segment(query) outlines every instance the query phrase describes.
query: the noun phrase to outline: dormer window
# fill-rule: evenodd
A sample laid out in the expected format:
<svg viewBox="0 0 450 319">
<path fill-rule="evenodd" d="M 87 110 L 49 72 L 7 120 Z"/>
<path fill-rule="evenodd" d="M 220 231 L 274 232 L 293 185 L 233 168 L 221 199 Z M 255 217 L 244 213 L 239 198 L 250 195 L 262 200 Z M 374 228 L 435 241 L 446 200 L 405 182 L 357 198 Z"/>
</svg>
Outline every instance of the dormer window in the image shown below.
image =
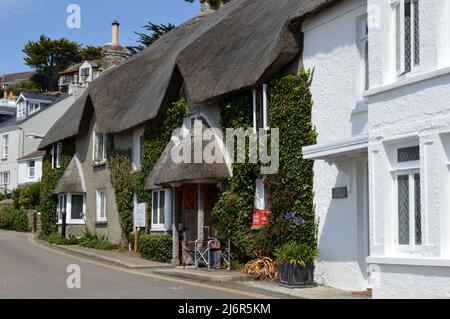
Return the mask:
<svg viewBox="0 0 450 319">
<path fill-rule="evenodd" d="M 395 30 L 396 52 L 396 67 L 397 75 L 400 75 L 411 72 L 413 68 L 420 64 L 420 25 L 419 0 L 396 0 L 392 2 L 395 9 Z"/>
<path fill-rule="evenodd" d="M 26 116 L 26 103 L 27 102 L 23 101 L 19 103 L 18 102 L 17 109 L 17 118 L 21 118 Z"/>
<path fill-rule="evenodd" d="M 264 83 L 264 85 L 253 90 L 253 124 L 255 132 L 258 132 L 259 129 L 269 130 L 269 114 L 268 112 L 269 108 L 268 89 L 268 85 Z"/>
<path fill-rule="evenodd" d="M 90 74 L 90 69 L 88 68 L 82 68 L 80 72 L 82 77 L 88 77 Z"/>
<path fill-rule="evenodd" d="M 27 101 L 28 107 L 28 114 L 34 114 L 32 113 L 36 112 L 40 110 L 40 103 L 34 102 L 30 102 L 32 101 L 28 102 Z"/>
</svg>

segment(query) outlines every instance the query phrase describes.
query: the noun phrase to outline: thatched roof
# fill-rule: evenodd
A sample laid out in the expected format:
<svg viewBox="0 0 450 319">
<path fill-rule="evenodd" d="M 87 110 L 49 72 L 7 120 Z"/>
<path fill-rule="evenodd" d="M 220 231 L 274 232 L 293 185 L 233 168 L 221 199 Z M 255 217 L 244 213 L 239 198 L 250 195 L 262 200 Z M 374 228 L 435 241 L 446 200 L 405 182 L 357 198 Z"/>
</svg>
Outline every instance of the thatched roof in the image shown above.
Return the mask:
<svg viewBox="0 0 450 319">
<path fill-rule="evenodd" d="M 81 124 L 85 110 L 90 104 L 88 90 L 83 93 L 81 97 L 76 100 L 72 106 L 70 106 L 66 113 L 53 125 L 47 133 L 44 138 L 39 145 L 39 149 L 44 149 L 49 146 L 55 143 L 75 136 L 79 133 Z"/>
<path fill-rule="evenodd" d="M 74 156 L 65 171 L 54 191 L 54 194 L 77 193 L 85 193 L 86 191 L 85 183 L 82 170 L 81 165 L 78 159 Z"/>
<path fill-rule="evenodd" d="M 207 145 L 208 145 L 217 151 L 216 157 L 223 159 L 220 163 L 207 163 L 204 159 L 201 163 L 178 163 L 172 160 L 172 152 L 174 151 L 175 145 L 173 141 L 169 143 L 149 175 L 144 190 L 152 190 L 175 183 L 185 183 L 199 181 L 209 181 L 226 180 L 231 177 L 230 169 L 227 165 L 225 156 L 217 139 L 210 141 L 203 141 L 203 151 Z M 191 156 L 192 162 L 194 161 L 194 141 L 193 140 L 187 140 L 187 143 L 191 143 Z"/>
<path fill-rule="evenodd" d="M 161 114 L 161 110 L 177 97 L 184 81 L 191 102 L 200 102 L 210 100 L 254 86 L 277 72 L 301 52 L 300 26 L 296 23 L 305 16 L 339 0 L 233 0 L 214 13 L 197 17 L 172 30 L 149 47 L 120 65 L 105 72 L 93 83 L 88 93 L 94 108 L 99 129 L 106 133 L 115 133 L 127 130 L 149 121 Z M 60 123 L 56 123 L 64 136 L 77 134 L 74 129 L 69 131 Z M 72 120 L 69 113 L 60 120 L 63 124 Z M 71 126 L 80 126 L 79 122 Z M 46 142 L 40 146 L 50 145 Z M 55 137 L 49 140 L 55 142 Z M 78 116 L 75 120 L 82 118 Z"/>
</svg>

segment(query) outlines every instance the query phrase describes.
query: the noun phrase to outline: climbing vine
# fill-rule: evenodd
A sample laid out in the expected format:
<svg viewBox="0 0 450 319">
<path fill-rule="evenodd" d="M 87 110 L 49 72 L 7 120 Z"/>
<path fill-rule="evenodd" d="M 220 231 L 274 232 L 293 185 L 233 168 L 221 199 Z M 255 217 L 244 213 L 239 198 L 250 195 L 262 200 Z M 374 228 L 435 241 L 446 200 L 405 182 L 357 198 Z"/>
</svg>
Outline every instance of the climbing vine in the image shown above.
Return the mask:
<svg viewBox="0 0 450 319">
<path fill-rule="evenodd" d="M 285 243 L 294 241 L 316 248 L 317 242 L 317 227 L 314 216 L 313 195 L 313 162 L 308 160 L 303 160 L 302 153 L 302 147 L 316 143 L 316 134 L 312 125 L 311 112 L 313 104 L 310 89 L 312 75 L 309 71 L 302 70 L 299 74 L 282 76 L 273 80 L 270 84 L 270 127 L 280 129 L 280 167 L 278 173 L 267 177 L 269 188 L 269 195 L 272 205 L 269 224 L 259 230 L 252 230 L 251 226 L 255 195 L 255 180 L 259 174 L 258 166 L 254 164 L 233 164 L 233 177 L 229 180 L 230 186 L 229 190 L 223 193 L 213 211 L 213 218 L 215 227 L 221 235 L 229 237 L 232 241 L 235 254 L 240 262 L 245 262 L 257 255 L 265 255 L 272 256 L 275 249 Z M 222 128 L 246 128 L 252 126 L 252 96 L 247 92 L 224 102 L 221 107 Z M 290 212 L 289 218 L 285 215 Z"/>
<path fill-rule="evenodd" d="M 115 190 L 117 206 L 121 220 L 122 230 L 128 237 L 133 229 L 132 213 L 134 205 L 133 200 L 135 193 L 138 201 L 147 203 L 151 207 L 152 194 L 144 190 L 147 179 L 151 171 L 169 142 L 173 131 L 177 128 L 181 127 L 186 110 L 186 100 L 183 96 L 178 101 L 174 102 L 167 112 L 163 121 L 158 121 L 151 124 L 145 128 L 144 136 L 143 155 L 141 170 L 132 174 L 132 169 L 131 152 L 115 151 L 111 151 L 111 155 L 108 160 L 108 165 L 110 169 L 113 186 Z M 150 208 L 146 214 L 151 215 Z M 151 220 L 151 216 L 148 216 L 148 220 Z M 114 149 L 113 145 L 109 146 Z"/>
<path fill-rule="evenodd" d="M 60 158 L 60 168 L 56 169 L 52 169 L 52 160 L 50 151 L 47 151 L 43 161 L 42 176 L 42 183 L 40 193 L 40 198 L 39 209 L 41 213 L 42 231 L 44 235 L 49 235 L 57 230 L 57 215 L 56 213 L 58 201 L 57 196 L 53 193 L 59 181 L 75 153 L 75 141 L 72 139 L 63 142 Z"/>
</svg>

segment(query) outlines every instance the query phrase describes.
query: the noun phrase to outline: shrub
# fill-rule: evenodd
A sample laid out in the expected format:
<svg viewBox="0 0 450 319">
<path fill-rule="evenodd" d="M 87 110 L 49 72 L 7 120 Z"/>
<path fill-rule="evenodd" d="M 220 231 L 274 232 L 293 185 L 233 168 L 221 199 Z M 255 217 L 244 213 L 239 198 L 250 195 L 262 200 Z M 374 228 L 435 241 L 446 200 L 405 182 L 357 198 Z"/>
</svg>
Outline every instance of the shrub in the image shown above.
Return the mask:
<svg viewBox="0 0 450 319">
<path fill-rule="evenodd" d="M 162 262 L 170 262 L 172 258 L 172 240 L 171 236 L 167 235 L 154 235 L 144 234 L 139 237 L 138 242 L 138 249 L 143 258 L 150 260 Z"/>
<path fill-rule="evenodd" d="M 29 231 L 29 219 L 28 212 L 24 210 L 20 210 L 12 208 L 4 208 L 0 210 L 0 228 L 3 229 L 16 231 L 21 232 L 25 232 Z"/>
<path fill-rule="evenodd" d="M 14 207 L 17 209 L 36 209 L 39 204 L 40 199 L 40 195 L 41 183 L 33 183 L 35 184 L 30 184 L 22 186 L 16 189 L 13 193 L 12 198 L 14 202 Z"/>
<path fill-rule="evenodd" d="M 76 237 L 72 235 L 68 238 L 62 237 L 58 232 L 54 232 L 49 235 L 43 238 L 46 240 L 50 243 L 52 244 L 61 245 L 77 245 L 79 241 Z"/>
<path fill-rule="evenodd" d="M 276 249 L 274 254 L 279 262 L 282 262 L 290 264 L 299 265 L 305 267 L 306 264 L 314 262 L 317 257 L 318 253 L 317 249 L 304 244 L 292 243 L 288 243 Z"/>
<path fill-rule="evenodd" d="M 79 245 L 84 247 L 96 249 L 101 250 L 115 250 L 119 249 L 119 246 L 113 244 L 107 241 L 106 237 L 105 236 L 101 236 L 96 233 L 86 230 L 83 235 L 83 237 L 79 239 Z"/>
</svg>

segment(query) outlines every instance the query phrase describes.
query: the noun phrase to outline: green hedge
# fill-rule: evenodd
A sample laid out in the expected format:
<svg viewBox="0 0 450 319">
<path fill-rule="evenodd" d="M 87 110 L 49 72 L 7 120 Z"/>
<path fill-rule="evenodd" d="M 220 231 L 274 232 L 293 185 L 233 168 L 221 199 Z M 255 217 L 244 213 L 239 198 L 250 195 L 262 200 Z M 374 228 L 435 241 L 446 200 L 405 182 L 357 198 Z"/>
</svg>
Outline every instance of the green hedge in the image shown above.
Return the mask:
<svg viewBox="0 0 450 319">
<path fill-rule="evenodd" d="M 172 258 L 172 237 L 168 235 L 154 235 L 144 234 L 139 236 L 138 243 L 138 249 L 143 258 L 150 260 L 162 262 L 170 262 Z"/>
<path fill-rule="evenodd" d="M 21 232 L 25 232 L 29 231 L 29 218 L 27 210 L 20 210 L 13 208 L 2 208 L 0 211 L 0 229 L 11 230 Z"/>
<path fill-rule="evenodd" d="M 41 182 L 21 186 L 15 190 L 14 190 L 12 198 L 14 202 L 14 207 L 17 209 L 35 209 L 39 206 L 40 198 Z"/>
</svg>

